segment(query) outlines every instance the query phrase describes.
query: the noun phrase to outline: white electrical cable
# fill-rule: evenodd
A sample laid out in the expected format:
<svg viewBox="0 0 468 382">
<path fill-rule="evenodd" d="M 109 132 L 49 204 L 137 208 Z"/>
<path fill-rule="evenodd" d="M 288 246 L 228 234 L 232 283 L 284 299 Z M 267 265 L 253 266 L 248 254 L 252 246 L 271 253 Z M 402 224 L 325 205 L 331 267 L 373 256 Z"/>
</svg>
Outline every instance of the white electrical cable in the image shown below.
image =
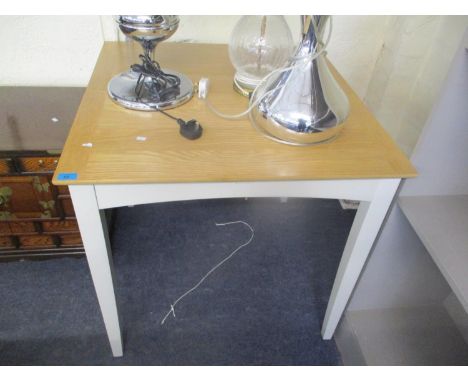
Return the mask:
<svg viewBox="0 0 468 382">
<path fill-rule="evenodd" d="M 279 73 L 290 70 L 292 68 L 290 67 L 283 68 L 277 69 L 273 71 L 263 78 L 259 84 L 256 87 L 253 92 L 251 97 L 251 101 L 248 108 L 244 111 L 238 114 L 231 115 L 220 112 L 215 108 L 207 98 L 203 98 L 207 106 L 212 112 L 225 119 L 237 119 L 242 117 L 246 115 L 266 97 L 284 86 L 284 85 L 273 89 L 267 92 L 261 97 L 256 100 L 257 101 L 252 102 L 257 91 L 264 82 L 273 75 Z"/>
<path fill-rule="evenodd" d="M 258 90 L 271 76 L 293 69 L 304 64 L 304 60 L 312 61 L 322 54 L 326 53 L 326 49 L 330 41 L 332 33 L 332 18 L 330 15 L 329 22 L 329 29 L 326 41 L 324 43 L 320 40 L 320 36 L 317 36 L 318 42 L 321 43 L 321 49 L 314 53 L 292 59 L 297 62 L 284 68 L 280 68 L 273 71 L 266 75 L 255 88 L 251 95 L 249 107 L 244 111 L 240 113 L 232 115 L 223 113 L 217 110 L 208 99 L 209 81 L 207 78 L 202 78 L 199 83 L 199 89 L 198 96 L 205 101 L 208 108 L 215 114 L 225 119 L 238 119 L 245 116 L 265 98 L 285 86 L 285 84 L 270 90 L 257 99 L 255 101 L 255 96 Z M 312 17 L 312 22 L 315 29 L 317 32 L 317 26 L 314 19 Z"/>
<path fill-rule="evenodd" d="M 175 311 L 174 309 L 177 303 L 178 303 L 184 298 L 199 287 L 211 273 L 212 273 L 224 263 L 232 257 L 242 248 L 246 246 L 251 243 L 254 237 L 254 229 L 247 223 L 243 221 L 233 221 L 231 222 L 219 223 L 215 223 L 216 226 L 225 226 L 233 224 L 243 224 L 249 228 L 251 232 L 251 236 L 248 241 L 238 247 L 234 251 L 215 266 L 203 276 L 197 284 L 188 290 L 183 294 L 172 304 L 171 303 L 171 308 L 164 317 L 161 322 L 161 325 L 163 325 L 172 312 L 175 319 Z"/>
</svg>

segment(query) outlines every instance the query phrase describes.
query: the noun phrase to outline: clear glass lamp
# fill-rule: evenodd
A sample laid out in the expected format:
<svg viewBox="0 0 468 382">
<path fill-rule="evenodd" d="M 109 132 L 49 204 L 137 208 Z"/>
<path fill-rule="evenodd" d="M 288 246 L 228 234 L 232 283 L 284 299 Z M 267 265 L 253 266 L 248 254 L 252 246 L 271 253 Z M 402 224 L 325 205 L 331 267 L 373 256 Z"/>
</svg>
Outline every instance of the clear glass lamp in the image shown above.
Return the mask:
<svg viewBox="0 0 468 382">
<path fill-rule="evenodd" d="M 275 16 L 256 15 L 252 16 L 242 16 L 235 26 L 232 33 L 229 44 L 229 55 L 232 63 L 236 70 L 234 81 L 234 88 L 240 93 L 246 96 L 249 96 L 262 79 L 272 71 L 279 68 L 283 67 L 291 56 L 294 49 L 294 43 L 290 29 L 284 17 L 282 16 Z"/>
</svg>

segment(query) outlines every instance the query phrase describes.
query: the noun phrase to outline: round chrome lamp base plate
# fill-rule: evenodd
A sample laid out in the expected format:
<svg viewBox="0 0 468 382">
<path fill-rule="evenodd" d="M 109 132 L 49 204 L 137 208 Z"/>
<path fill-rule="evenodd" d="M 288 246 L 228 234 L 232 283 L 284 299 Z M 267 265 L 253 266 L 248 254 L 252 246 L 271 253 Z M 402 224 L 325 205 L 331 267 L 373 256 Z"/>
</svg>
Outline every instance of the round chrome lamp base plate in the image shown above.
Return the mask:
<svg viewBox="0 0 468 382">
<path fill-rule="evenodd" d="M 164 69 L 164 72 L 169 74 L 178 76 L 180 79 L 180 90 L 179 94 L 170 98 L 156 102 L 145 95 L 139 99 L 136 97 L 135 88 L 138 80 L 139 74 L 131 70 L 129 70 L 113 77 L 108 84 L 108 94 L 114 102 L 126 108 L 135 110 L 148 111 L 156 109 L 160 109 L 162 110 L 174 108 L 183 104 L 190 100 L 193 95 L 193 85 L 191 80 L 186 76 L 180 73 L 170 70 Z"/>
<path fill-rule="evenodd" d="M 276 123 L 269 118 L 265 118 L 261 112 L 257 109 L 253 109 L 249 114 L 249 118 L 254 128 L 267 138 L 279 143 L 296 146 L 310 146 L 328 143 L 336 139 L 344 126 L 343 124 L 332 127 L 321 132 L 309 133 L 299 133 L 288 129 Z"/>
</svg>

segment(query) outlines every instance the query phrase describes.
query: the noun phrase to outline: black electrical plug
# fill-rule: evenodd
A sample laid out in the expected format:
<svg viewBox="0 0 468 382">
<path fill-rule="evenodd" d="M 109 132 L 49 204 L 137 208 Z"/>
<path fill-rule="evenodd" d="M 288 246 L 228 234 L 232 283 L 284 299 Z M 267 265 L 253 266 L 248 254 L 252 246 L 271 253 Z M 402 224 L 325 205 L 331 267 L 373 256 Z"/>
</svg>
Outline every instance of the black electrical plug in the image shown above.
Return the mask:
<svg viewBox="0 0 468 382">
<path fill-rule="evenodd" d="M 182 136 L 190 140 L 194 140 L 200 138 L 202 134 L 203 130 L 202 126 L 200 125 L 198 121 L 192 119 L 186 122 L 180 118 L 176 120 L 180 127 L 179 131 Z"/>
</svg>

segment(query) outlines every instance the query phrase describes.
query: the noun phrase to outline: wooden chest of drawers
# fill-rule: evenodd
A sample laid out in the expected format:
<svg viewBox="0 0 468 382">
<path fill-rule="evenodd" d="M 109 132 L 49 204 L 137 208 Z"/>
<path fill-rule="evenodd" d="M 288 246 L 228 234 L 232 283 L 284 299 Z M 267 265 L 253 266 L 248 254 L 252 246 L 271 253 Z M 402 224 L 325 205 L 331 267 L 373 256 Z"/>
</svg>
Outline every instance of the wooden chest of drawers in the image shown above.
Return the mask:
<svg viewBox="0 0 468 382">
<path fill-rule="evenodd" d="M 57 187 L 52 184 L 51 179 L 83 93 L 84 88 L 56 87 L 0 87 L 0 261 L 26 258 L 37 259 L 53 256 L 83 255 L 84 251 L 71 200 L 67 187 Z"/>
<path fill-rule="evenodd" d="M 0 153 L 0 260 L 8 260 L 22 258 L 42 258 L 46 256 L 83 255 L 84 251 L 70 196 L 67 187 L 57 187 L 52 184 L 51 178 L 59 157 L 45 152 L 12 152 Z"/>
</svg>

